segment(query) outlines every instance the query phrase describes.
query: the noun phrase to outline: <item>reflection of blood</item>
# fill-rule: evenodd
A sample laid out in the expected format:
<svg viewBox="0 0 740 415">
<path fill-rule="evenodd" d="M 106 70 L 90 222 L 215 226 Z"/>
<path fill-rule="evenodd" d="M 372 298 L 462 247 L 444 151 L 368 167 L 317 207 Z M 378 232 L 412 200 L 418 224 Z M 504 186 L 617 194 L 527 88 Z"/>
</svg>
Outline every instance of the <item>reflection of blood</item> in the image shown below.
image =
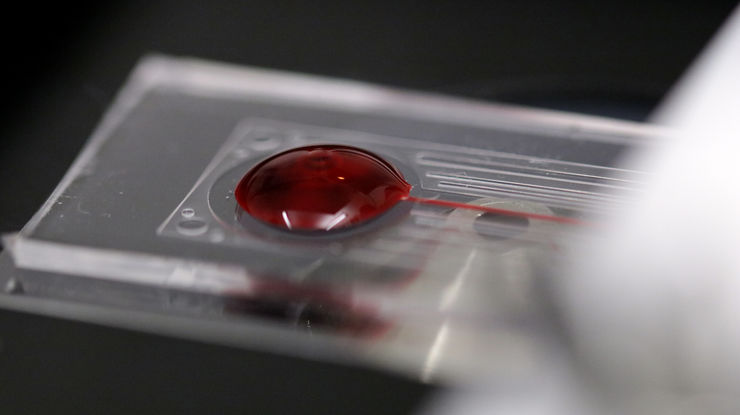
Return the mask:
<svg viewBox="0 0 740 415">
<path fill-rule="evenodd" d="M 324 332 L 330 332 L 356 338 L 371 339 L 379 338 L 391 328 L 392 323 L 378 317 L 373 308 L 352 303 L 349 293 L 336 292 L 320 287 L 301 286 L 279 281 L 256 281 L 250 293 L 230 293 L 226 296 L 225 309 L 228 313 L 258 317 L 279 321 L 300 330 Z"/>
<path fill-rule="evenodd" d="M 255 218 L 275 226 L 290 230 L 303 231 L 331 231 L 363 223 L 384 213 L 401 201 L 405 201 L 454 208 L 470 209 L 492 213 L 567 224 L 583 224 L 579 220 L 567 217 L 545 215 L 456 202 L 410 196 L 411 186 L 394 166 L 373 153 L 354 147 L 339 145 L 314 145 L 289 150 L 275 155 L 256 165 L 244 176 L 235 189 L 235 197 L 242 209 Z"/>
</svg>

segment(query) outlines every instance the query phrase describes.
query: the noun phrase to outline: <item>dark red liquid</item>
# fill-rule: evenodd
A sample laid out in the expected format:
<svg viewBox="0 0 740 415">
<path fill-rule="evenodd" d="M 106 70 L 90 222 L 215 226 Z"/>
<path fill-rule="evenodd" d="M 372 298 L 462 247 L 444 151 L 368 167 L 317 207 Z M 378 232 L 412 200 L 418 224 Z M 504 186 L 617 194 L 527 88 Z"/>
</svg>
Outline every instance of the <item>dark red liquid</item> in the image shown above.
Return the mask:
<svg viewBox="0 0 740 415">
<path fill-rule="evenodd" d="M 390 164 L 372 153 L 353 147 L 337 145 L 316 145 L 289 150 L 271 157 L 251 169 L 236 186 L 235 196 L 240 206 L 253 217 L 278 227 L 293 230 L 316 231 L 329 231 L 355 225 L 377 217 L 408 196 L 411 186 L 404 179 L 401 173 Z"/>
</svg>

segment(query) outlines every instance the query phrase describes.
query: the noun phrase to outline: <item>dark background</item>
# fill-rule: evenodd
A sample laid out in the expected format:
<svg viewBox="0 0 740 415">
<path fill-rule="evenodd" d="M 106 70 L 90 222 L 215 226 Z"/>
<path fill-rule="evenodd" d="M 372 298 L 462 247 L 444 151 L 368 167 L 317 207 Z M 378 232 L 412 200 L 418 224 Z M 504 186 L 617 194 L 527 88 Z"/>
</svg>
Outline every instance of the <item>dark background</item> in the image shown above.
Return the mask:
<svg viewBox="0 0 740 415">
<path fill-rule="evenodd" d="M 66 170 L 139 57 L 152 51 L 360 80 L 399 87 L 640 120 L 645 118 L 730 12 L 735 1 L 694 2 L 623 1 L 390 2 L 172 1 L 93 2 L 44 4 L 32 2 L 4 10 L 2 27 L 4 91 L 0 117 L 0 233 L 18 230 L 47 197 Z M 426 389 L 390 376 L 117 330 L 4 312 L 0 314 L 0 336 L 5 336 L 5 346 L 0 342 L 0 405 L 10 405 L 12 413 L 65 412 L 142 412 L 163 413 L 193 410 L 222 413 L 220 409 L 254 413 L 317 412 L 376 413 L 405 412 L 426 393 Z M 269 375 L 294 371 L 294 382 Z"/>
<path fill-rule="evenodd" d="M 655 1 L 540 2 L 528 0 L 492 2 L 320 2 L 259 0 L 253 1 L 170 1 L 97 2 L 38 4 L 32 1 L 13 12 L 4 12 L 2 35 L 4 50 L 4 96 L 0 120 L 0 232 L 17 231 L 46 198 L 74 158 L 139 57 L 152 51 L 361 80 L 393 86 L 638 119 L 644 118 L 700 50 L 733 7 L 735 1 L 681 2 Z"/>
</svg>

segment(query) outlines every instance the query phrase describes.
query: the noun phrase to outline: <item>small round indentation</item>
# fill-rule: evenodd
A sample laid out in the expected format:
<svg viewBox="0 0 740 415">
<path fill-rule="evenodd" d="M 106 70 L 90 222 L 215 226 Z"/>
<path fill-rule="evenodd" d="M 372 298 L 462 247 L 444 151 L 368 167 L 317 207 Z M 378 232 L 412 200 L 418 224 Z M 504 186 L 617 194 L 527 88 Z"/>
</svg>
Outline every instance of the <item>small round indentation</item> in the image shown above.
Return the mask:
<svg viewBox="0 0 740 415">
<path fill-rule="evenodd" d="M 258 151 L 266 151 L 275 149 L 279 146 L 281 139 L 275 135 L 267 134 L 260 134 L 255 137 L 252 141 L 250 145 L 251 148 Z"/>
<path fill-rule="evenodd" d="M 474 220 L 473 229 L 480 235 L 488 238 L 500 240 L 513 238 L 525 232 L 529 225 L 529 219 L 523 217 L 489 212 L 480 215 Z"/>
<path fill-rule="evenodd" d="M 181 221 L 177 225 L 177 229 L 181 234 L 189 236 L 195 236 L 204 234 L 207 230 L 207 224 L 203 220 L 199 219 L 190 219 Z"/>
<path fill-rule="evenodd" d="M 186 218 L 190 218 L 194 216 L 195 214 L 195 213 L 194 209 L 190 208 L 185 208 L 181 210 L 181 215 Z"/>
</svg>

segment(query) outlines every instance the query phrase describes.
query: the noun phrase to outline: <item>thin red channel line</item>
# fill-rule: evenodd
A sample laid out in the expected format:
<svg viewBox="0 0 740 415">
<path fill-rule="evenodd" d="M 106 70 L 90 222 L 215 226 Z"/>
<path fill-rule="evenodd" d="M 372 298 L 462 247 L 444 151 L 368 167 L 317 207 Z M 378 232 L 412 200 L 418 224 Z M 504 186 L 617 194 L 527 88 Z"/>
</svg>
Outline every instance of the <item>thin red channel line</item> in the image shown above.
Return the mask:
<svg viewBox="0 0 740 415">
<path fill-rule="evenodd" d="M 402 200 L 418 203 L 454 208 L 458 208 L 476 210 L 488 213 L 492 213 L 525 218 L 560 223 L 578 225 L 586 225 L 586 222 L 573 218 L 560 216 L 556 216 L 524 212 L 478 205 L 434 199 L 430 199 L 420 198 L 408 195 L 401 199 Z"/>
</svg>

